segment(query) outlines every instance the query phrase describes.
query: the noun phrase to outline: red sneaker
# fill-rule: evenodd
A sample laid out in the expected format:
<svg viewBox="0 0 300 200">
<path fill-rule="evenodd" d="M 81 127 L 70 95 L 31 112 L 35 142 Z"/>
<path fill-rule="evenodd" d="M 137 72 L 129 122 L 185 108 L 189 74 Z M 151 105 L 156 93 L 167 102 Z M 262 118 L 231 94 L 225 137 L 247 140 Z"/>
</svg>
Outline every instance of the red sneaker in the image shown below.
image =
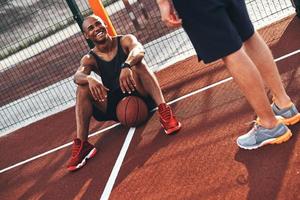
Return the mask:
<svg viewBox="0 0 300 200">
<path fill-rule="evenodd" d="M 74 171 L 82 167 L 86 163 L 87 159 L 93 158 L 97 151 L 95 147 L 93 145 L 86 141 L 82 142 L 80 139 L 76 138 L 75 140 L 74 138 L 74 143 L 72 147 L 72 155 L 68 163 L 67 168 L 70 171 Z"/>
<path fill-rule="evenodd" d="M 158 110 L 160 118 L 161 125 L 163 128 L 166 134 L 171 134 L 177 131 L 181 128 L 181 123 L 177 121 L 171 109 L 167 104 L 163 103 L 158 106 Z"/>
</svg>

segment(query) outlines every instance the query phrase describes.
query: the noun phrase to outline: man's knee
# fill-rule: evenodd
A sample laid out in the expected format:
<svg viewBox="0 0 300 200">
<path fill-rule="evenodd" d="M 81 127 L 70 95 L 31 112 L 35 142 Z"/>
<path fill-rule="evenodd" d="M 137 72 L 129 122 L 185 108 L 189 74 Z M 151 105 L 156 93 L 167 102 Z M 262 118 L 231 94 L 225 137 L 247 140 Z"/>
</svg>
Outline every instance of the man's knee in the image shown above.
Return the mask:
<svg viewBox="0 0 300 200">
<path fill-rule="evenodd" d="M 85 97 L 90 96 L 90 91 L 88 85 L 79 85 L 77 86 L 76 95 L 78 97 Z"/>
<path fill-rule="evenodd" d="M 150 71 L 146 63 L 142 61 L 142 62 L 139 63 L 132 67 L 132 69 L 138 76 L 142 76 L 146 74 L 149 74 L 150 72 Z"/>
</svg>

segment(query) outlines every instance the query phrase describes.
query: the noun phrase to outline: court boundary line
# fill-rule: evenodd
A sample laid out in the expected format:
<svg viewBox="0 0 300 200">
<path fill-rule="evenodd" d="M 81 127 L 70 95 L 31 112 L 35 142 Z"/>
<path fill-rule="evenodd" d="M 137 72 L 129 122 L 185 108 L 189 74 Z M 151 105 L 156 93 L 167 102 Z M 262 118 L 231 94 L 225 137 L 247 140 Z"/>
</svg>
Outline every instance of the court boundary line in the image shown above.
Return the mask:
<svg viewBox="0 0 300 200">
<path fill-rule="evenodd" d="M 120 151 L 119 155 L 113 168 L 109 178 L 107 182 L 103 192 L 102 193 L 100 200 L 108 200 L 110 196 L 112 190 L 116 179 L 123 162 L 131 141 L 133 137 L 134 133 L 136 129 L 135 127 L 131 127 L 129 130 L 124 142 L 124 143 Z"/>
<path fill-rule="evenodd" d="M 45 152 L 22 161 L 5 168 L 0 170 L 0 174 L 1 174 L 9 170 L 25 164 L 42 157 L 55 152 L 69 146 L 73 144 L 73 142 L 69 142 L 65 144 Z M 179 101 L 194 95 L 212 88 L 224 83 L 225 83 L 233 79 L 232 77 L 229 77 L 209 85 L 202 88 L 196 90 L 171 101 L 166 104 L 170 105 L 173 104 Z M 276 62 L 280 61 L 297 54 L 300 53 L 300 49 L 298 49 L 292 52 L 275 59 L 273 60 Z M 88 136 L 89 138 L 116 127 L 120 125 L 120 123 L 117 123 L 110 126 L 95 132 L 96 133 L 91 134 Z M 155 110 L 158 108 L 154 109 Z"/>
</svg>

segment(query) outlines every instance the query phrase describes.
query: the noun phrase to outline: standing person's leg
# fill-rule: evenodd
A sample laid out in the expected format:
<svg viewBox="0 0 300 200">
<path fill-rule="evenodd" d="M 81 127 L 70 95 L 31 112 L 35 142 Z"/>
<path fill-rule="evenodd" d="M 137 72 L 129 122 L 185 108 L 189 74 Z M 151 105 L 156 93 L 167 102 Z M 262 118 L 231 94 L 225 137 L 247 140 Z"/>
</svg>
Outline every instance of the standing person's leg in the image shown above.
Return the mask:
<svg viewBox="0 0 300 200">
<path fill-rule="evenodd" d="M 233 11 L 238 10 L 235 12 L 231 13 L 232 17 L 231 18 L 238 30 L 244 43 L 244 48 L 247 54 L 251 59 L 258 69 L 263 79 L 267 85 L 270 89 L 273 95 L 273 100 L 272 109 L 275 114 L 282 117 L 285 124 L 290 125 L 294 124 L 300 121 L 300 115 L 295 105 L 292 103 L 290 98 L 287 94 L 282 83 L 277 67 L 270 50 L 266 43 L 262 39 L 256 31 L 251 37 L 248 37 L 248 31 L 244 29 L 245 24 L 246 24 L 243 20 L 241 21 L 243 15 L 247 18 L 246 11 L 240 13 L 241 8 L 240 4 L 233 4 L 233 8 L 231 9 Z M 239 9 L 234 9 L 236 6 Z"/>
<path fill-rule="evenodd" d="M 292 125 L 300 121 L 300 115 L 295 105 L 291 101 L 290 97 L 287 94 L 282 83 L 277 67 L 270 50 L 267 45 L 259 35 L 260 34 L 256 33 L 254 35 L 244 42 L 244 46 L 247 53 L 257 67 L 267 85 L 270 89 L 273 95 L 273 104 L 271 105 L 274 113 L 279 116 L 283 117 L 284 123 L 288 125 Z"/>
<path fill-rule="evenodd" d="M 144 96 L 150 95 L 155 102 L 158 107 L 159 118 L 162 126 L 166 134 L 171 134 L 178 131 L 181 127 L 181 123 L 179 122 L 178 122 L 171 109 L 165 102 L 161 89 L 157 80 L 154 74 L 148 67 L 144 61 L 142 61 L 142 62 L 132 68 L 136 82 L 137 85 L 136 88 L 139 93 Z"/>
<path fill-rule="evenodd" d="M 237 138 L 237 143 L 241 148 L 248 149 L 254 149 L 262 146 L 268 144 L 279 144 L 288 140 L 292 135 L 291 131 L 281 122 L 281 120 L 276 119 L 274 114 L 271 108 L 265 91 L 263 82 L 259 72 L 255 65 L 242 48 L 236 52 L 233 53 L 223 58 L 223 62 L 224 61 L 232 76 L 249 102 L 259 118 L 259 119 L 254 126 L 248 133 L 241 136 Z"/>
<path fill-rule="evenodd" d="M 236 141 L 241 148 L 250 149 L 257 148 L 266 144 L 275 144 L 283 142 L 287 140 L 291 137 L 291 132 L 281 121 L 277 120 L 270 106 L 264 87 L 262 79 L 258 70 L 255 65 L 246 53 L 242 47 L 242 42 L 253 36 L 254 29 L 247 12 L 245 2 L 238 0 L 230 0 L 228 1 L 215 1 L 207 3 L 206 1 L 190 1 L 193 3 L 178 1 L 174 1 L 174 5 L 179 9 L 178 12 L 183 21 L 183 26 L 187 32 L 196 50 L 198 57 L 208 63 L 220 58 L 222 58 L 240 88 L 260 119 L 248 133 L 239 137 Z"/>
<path fill-rule="evenodd" d="M 231 58 L 228 56 L 223 59 L 235 79 L 241 79 L 237 82 L 258 116 L 259 119 L 254 126 L 247 134 L 240 136 L 237 140 L 237 144 L 241 147 L 247 149 L 252 149 L 257 148 L 266 144 L 278 144 L 287 141 L 292 135 L 289 129 L 285 126 L 281 120 L 274 120 L 275 116 L 269 104 L 262 80 L 262 76 L 274 76 L 273 79 L 268 77 L 268 83 L 275 84 L 273 89 L 276 94 L 280 96 L 281 101 L 290 101 L 289 97 L 286 94 L 281 82 L 279 74 L 275 65 L 275 70 L 274 68 L 274 61 L 270 57 L 272 58 L 271 54 L 267 47 L 262 44 L 255 32 L 247 11 L 246 6 L 244 1 L 236 0 L 231 0 L 226 9 L 229 18 L 236 31 L 237 31 L 242 42 L 247 43 L 246 41 L 250 41 L 250 43 L 257 53 L 248 54 L 244 50 L 243 55 L 238 55 L 239 58 Z M 264 69 L 260 66 L 264 61 L 268 63 L 269 66 Z M 260 63 L 257 58 L 262 56 L 268 58 Z M 268 126 L 268 121 L 273 121 L 273 126 Z M 249 70 L 252 69 L 252 71 L 245 75 L 245 70 Z M 240 65 L 240 69 L 235 69 L 234 65 Z M 256 60 L 251 60 L 253 54 L 255 54 Z M 248 64 L 238 59 L 244 59 L 244 61 L 248 60 Z M 243 45 L 243 50 L 247 48 Z M 247 85 L 243 88 L 243 84 Z M 259 77 L 259 81 L 256 79 Z M 263 116 L 266 119 L 262 119 Z"/>
<path fill-rule="evenodd" d="M 183 20 L 183 26 L 186 30 L 192 41 L 199 57 L 203 59 L 206 64 L 217 59 L 222 58 L 235 80 L 238 84 L 249 102 L 255 111 L 261 119 L 261 123 L 266 127 L 273 127 L 276 123 L 275 117 L 270 107 L 268 99 L 265 92 L 261 76 L 255 65 L 251 60 L 242 47 L 242 42 L 252 36 L 254 32 L 254 28 L 247 13 L 245 2 L 238 0 L 230 0 L 225 3 L 222 1 L 217 1 L 208 3 L 204 1 L 193 1 L 190 4 L 179 1 L 174 1 L 174 5 L 178 7 L 180 16 Z M 194 24 L 198 22 L 200 24 Z"/>
<path fill-rule="evenodd" d="M 266 44 L 256 31 L 249 39 L 244 42 L 244 44 L 245 50 L 258 69 L 261 75 L 269 88 L 270 88 L 276 103 L 279 107 L 286 107 L 290 105 L 291 101 L 284 88 L 278 71 L 277 67 L 270 50 Z"/>
<path fill-rule="evenodd" d="M 248 101 L 260 119 L 260 123 L 266 128 L 272 128 L 278 123 L 271 109 L 264 87 L 262 79 L 255 65 L 247 55 L 242 47 L 241 49 L 223 58 L 224 63 L 229 70 L 234 80 L 238 85 Z"/>
</svg>

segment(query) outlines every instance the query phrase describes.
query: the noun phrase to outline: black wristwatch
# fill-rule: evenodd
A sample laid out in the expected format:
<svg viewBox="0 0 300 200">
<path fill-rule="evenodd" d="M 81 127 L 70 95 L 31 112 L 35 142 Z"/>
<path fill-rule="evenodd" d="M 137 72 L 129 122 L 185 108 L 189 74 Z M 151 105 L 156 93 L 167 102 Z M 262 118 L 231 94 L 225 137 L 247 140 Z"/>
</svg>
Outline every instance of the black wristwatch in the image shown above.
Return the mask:
<svg viewBox="0 0 300 200">
<path fill-rule="evenodd" d="M 121 66 L 122 70 L 124 68 L 131 68 L 131 65 L 125 62 L 124 63 L 123 62 Z"/>
</svg>

